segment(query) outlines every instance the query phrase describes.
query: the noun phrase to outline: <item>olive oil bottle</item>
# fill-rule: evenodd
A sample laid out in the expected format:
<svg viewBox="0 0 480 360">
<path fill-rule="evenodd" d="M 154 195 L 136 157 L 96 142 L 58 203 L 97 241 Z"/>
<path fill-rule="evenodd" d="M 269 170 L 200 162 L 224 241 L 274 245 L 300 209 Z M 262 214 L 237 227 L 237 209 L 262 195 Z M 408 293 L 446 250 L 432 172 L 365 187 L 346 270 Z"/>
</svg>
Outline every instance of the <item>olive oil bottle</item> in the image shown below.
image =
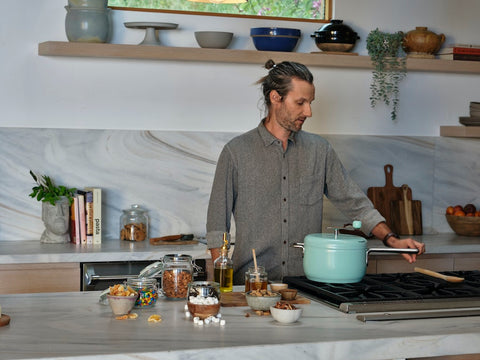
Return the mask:
<svg viewBox="0 0 480 360">
<path fill-rule="evenodd" d="M 221 255 L 215 260 L 214 265 L 214 278 L 216 283 L 217 281 L 220 285 L 220 292 L 232 292 L 233 288 L 233 264 L 232 260 L 228 256 L 228 244 L 227 233 L 224 233 L 223 238 L 223 245 L 221 249 Z"/>
</svg>

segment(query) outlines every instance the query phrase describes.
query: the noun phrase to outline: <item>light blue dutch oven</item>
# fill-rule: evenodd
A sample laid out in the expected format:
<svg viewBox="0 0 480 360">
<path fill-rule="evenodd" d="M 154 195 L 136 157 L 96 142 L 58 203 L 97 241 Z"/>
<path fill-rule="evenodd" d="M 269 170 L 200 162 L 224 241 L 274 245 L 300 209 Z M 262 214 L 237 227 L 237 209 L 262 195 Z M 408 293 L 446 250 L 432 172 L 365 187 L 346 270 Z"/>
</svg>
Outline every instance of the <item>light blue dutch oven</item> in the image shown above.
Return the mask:
<svg viewBox="0 0 480 360">
<path fill-rule="evenodd" d="M 368 260 L 368 255 L 373 252 L 378 253 L 418 253 L 418 249 L 375 248 L 367 249 L 367 240 L 362 237 L 353 235 L 336 233 L 322 233 L 310 234 L 306 236 L 303 243 L 295 243 L 292 247 L 302 248 L 304 256 L 303 259 L 303 266 L 306 277 L 310 280 L 329 283 L 353 283 L 361 281 L 366 272 Z"/>
</svg>

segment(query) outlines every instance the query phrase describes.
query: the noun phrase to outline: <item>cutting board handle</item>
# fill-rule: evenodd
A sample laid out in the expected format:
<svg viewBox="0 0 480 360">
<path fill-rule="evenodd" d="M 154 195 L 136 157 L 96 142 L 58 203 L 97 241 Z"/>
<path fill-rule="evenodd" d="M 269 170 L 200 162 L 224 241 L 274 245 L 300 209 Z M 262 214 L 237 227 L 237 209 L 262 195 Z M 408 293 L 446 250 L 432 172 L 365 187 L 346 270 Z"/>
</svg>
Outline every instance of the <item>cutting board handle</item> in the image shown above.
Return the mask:
<svg viewBox="0 0 480 360">
<path fill-rule="evenodd" d="M 393 188 L 393 165 L 389 164 L 386 164 L 384 167 L 386 183 L 385 182 L 385 187 Z"/>
</svg>

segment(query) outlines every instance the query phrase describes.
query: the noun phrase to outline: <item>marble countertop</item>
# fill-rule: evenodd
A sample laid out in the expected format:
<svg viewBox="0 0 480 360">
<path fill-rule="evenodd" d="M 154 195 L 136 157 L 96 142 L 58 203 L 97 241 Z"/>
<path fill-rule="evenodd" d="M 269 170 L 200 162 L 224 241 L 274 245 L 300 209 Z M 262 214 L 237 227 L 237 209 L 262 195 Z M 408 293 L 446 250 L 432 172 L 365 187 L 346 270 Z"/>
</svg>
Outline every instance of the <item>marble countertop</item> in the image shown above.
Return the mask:
<svg viewBox="0 0 480 360">
<path fill-rule="evenodd" d="M 82 360 L 105 359 L 111 360 L 198 359 L 240 358 L 245 359 L 290 359 L 301 354 L 303 358 L 339 360 L 356 358 L 356 360 L 395 359 L 459 354 L 480 353 L 480 317 L 445 318 L 424 320 L 358 321 L 355 314 L 346 314 L 314 301 L 310 304 L 300 305 L 305 310 L 299 322 L 287 325 L 279 324 L 269 316 L 257 316 L 247 307 L 221 307 L 221 313 L 226 325 L 212 324 L 199 326 L 185 316 L 184 310 L 185 302 L 160 299 L 154 307 L 149 309 L 133 309 L 140 316 L 134 320 L 116 320 L 108 307 L 98 302 L 99 292 L 74 292 L 12 295 L 0 295 L 0 301 L 3 313 L 11 317 L 10 324 L 0 328 L 0 351 L 2 360 L 19 359 L 69 359 Z M 162 323 L 148 323 L 147 318 L 153 314 L 161 314 Z"/>
<path fill-rule="evenodd" d="M 94 262 L 117 261 L 143 261 L 148 260 L 157 261 L 167 254 L 178 253 L 182 253 L 190 255 L 194 258 L 210 258 L 206 245 L 200 242 L 193 245 L 151 245 L 148 241 L 138 242 L 134 242 L 115 240 L 108 240 L 99 245 L 78 245 L 70 243 L 60 244 L 43 244 L 38 241 L 0 241 L 0 264 L 44 263 L 71 262 Z"/>
<path fill-rule="evenodd" d="M 150 260 L 157 260 L 170 253 L 186 253 L 196 258 L 210 258 L 209 253 L 205 244 L 201 242 L 195 245 L 154 246 L 147 242 L 131 242 L 116 240 L 106 240 L 99 246 L 82 246 L 69 243 L 65 244 L 42 244 L 38 241 L 0 241 L 0 264 L 42 263 L 65 262 L 88 262 Z M 426 243 L 427 254 L 480 253 L 480 238 L 460 236 L 453 234 L 439 234 L 433 235 L 414 236 L 416 240 Z M 374 240 L 369 240 L 369 247 L 383 247 L 382 241 Z"/>
</svg>

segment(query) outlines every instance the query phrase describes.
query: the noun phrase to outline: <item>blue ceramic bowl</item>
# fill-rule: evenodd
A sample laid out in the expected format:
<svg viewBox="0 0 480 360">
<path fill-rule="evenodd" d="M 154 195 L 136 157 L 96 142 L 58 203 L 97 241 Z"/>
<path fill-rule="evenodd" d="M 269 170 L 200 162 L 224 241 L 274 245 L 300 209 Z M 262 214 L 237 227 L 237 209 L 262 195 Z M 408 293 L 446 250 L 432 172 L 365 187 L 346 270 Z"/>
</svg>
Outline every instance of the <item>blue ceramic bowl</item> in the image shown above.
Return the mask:
<svg viewBox="0 0 480 360">
<path fill-rule="evenodd" d="M 301 36 L 301 31 L 297 29 L 269 27 L 260 27 L 258 28 L 251 28 L 250 34 L 256 49 L 262 51 L 276 51 L 291 52 L 297 44 L 298 40 Z"/>
</svg>

